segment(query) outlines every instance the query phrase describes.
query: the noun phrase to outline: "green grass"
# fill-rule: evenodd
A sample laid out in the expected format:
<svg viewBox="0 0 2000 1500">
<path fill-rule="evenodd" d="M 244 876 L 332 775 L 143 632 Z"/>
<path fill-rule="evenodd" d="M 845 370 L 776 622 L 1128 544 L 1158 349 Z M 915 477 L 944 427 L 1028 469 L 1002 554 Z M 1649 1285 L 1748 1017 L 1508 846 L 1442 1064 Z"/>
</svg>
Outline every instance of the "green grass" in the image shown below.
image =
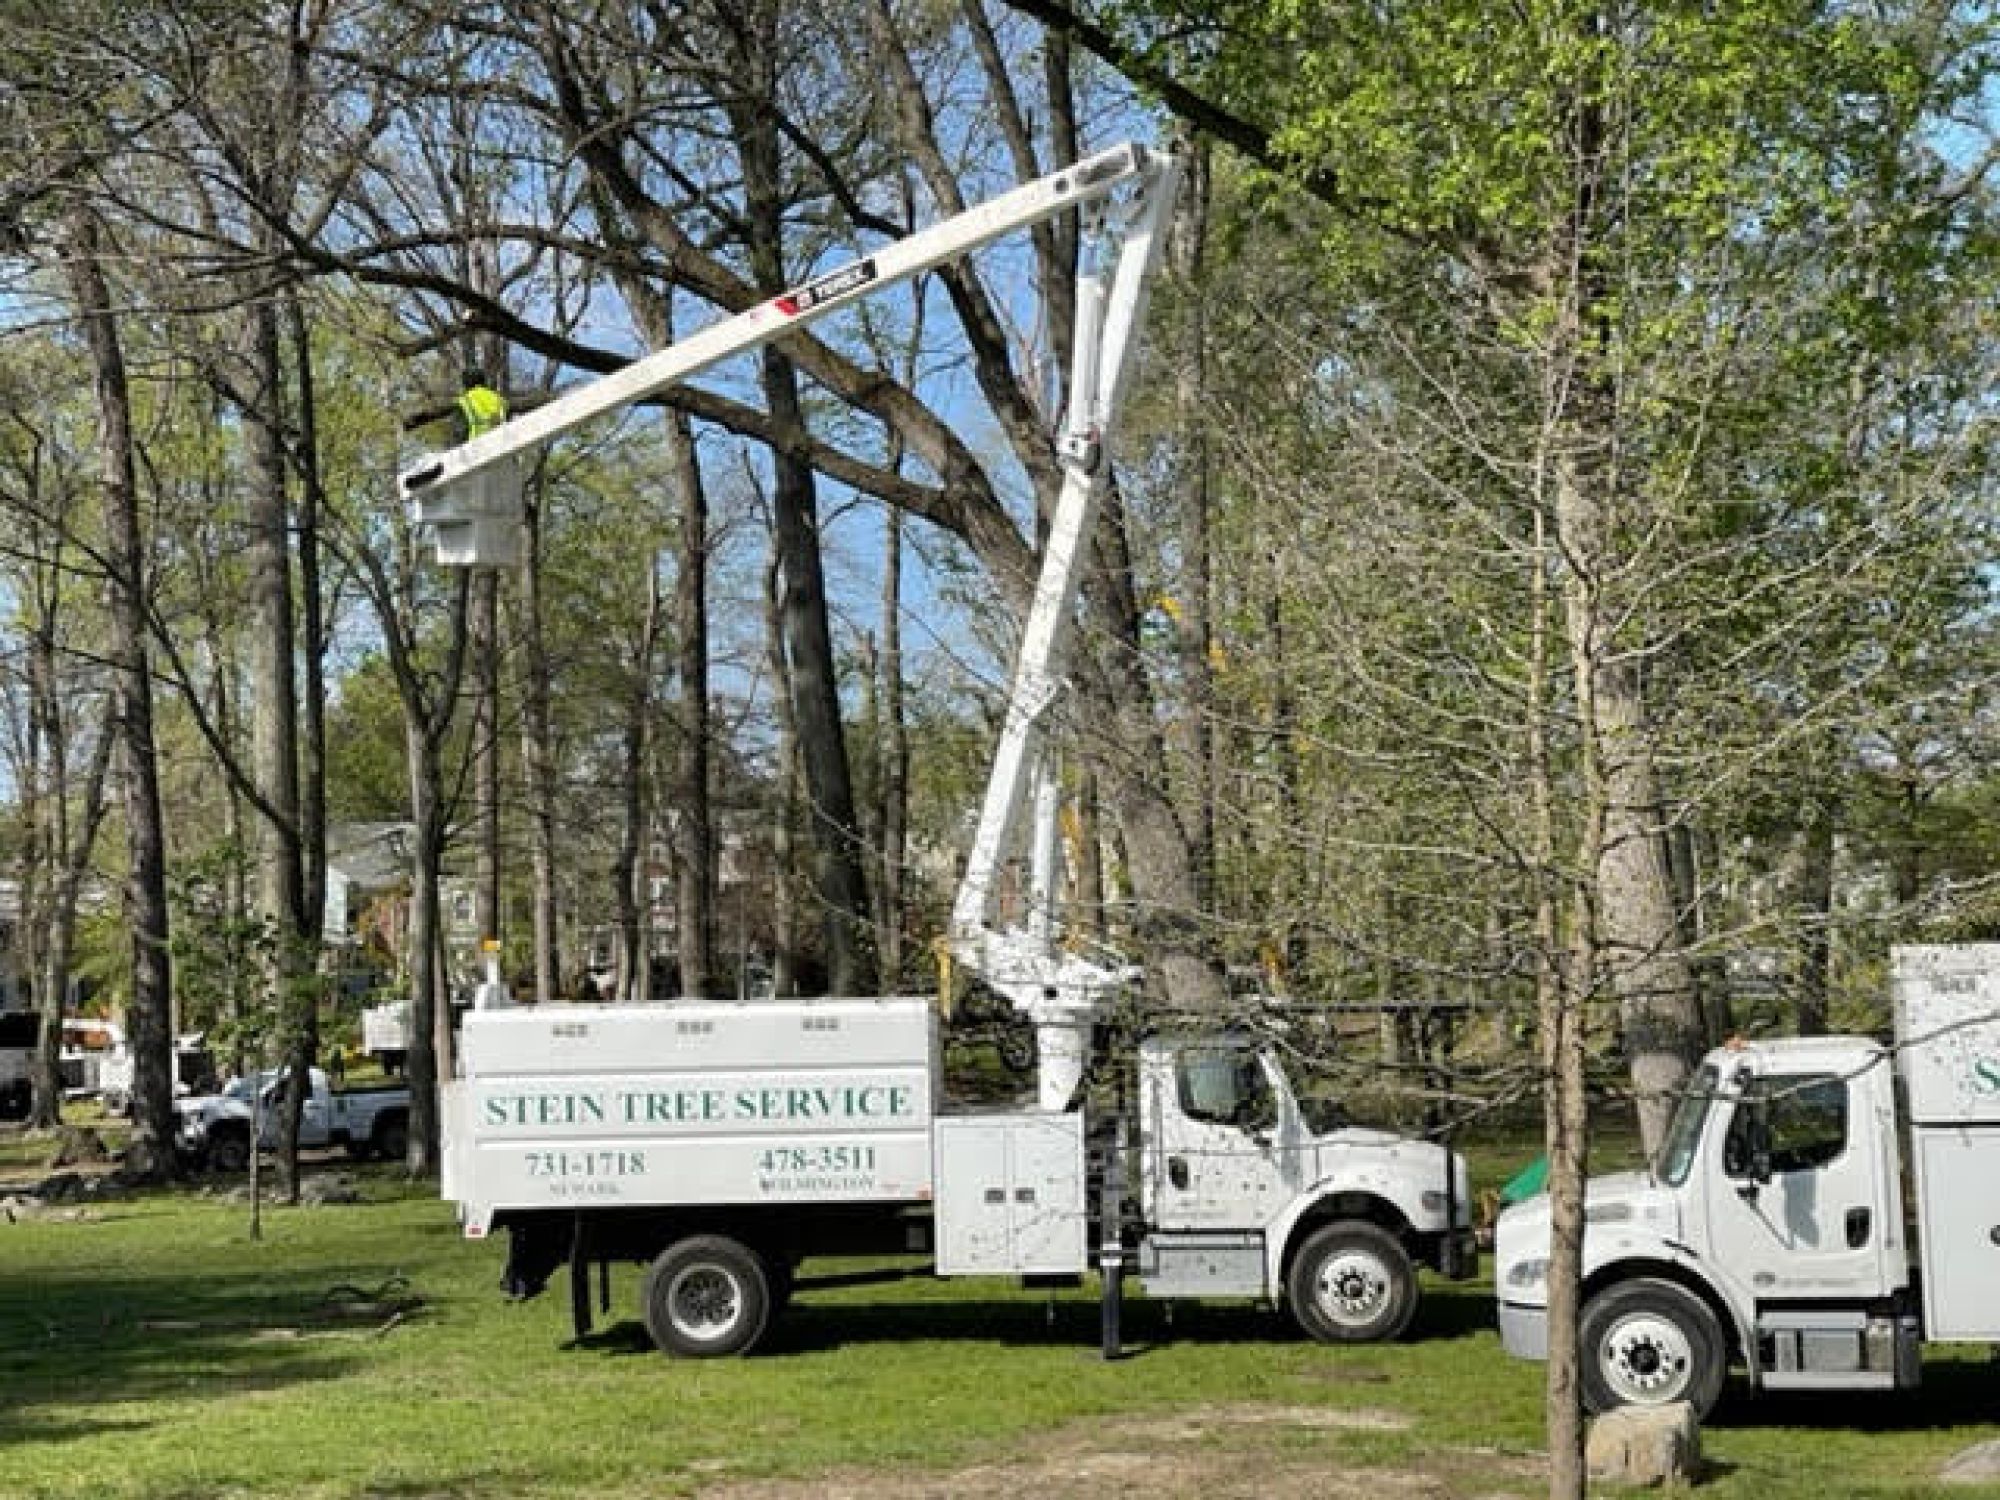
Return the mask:
<svg viewBox="0 0 2000 1500">
<path fill-rule="evenodd" d="M 1422 1470 L 1449 1496 L 1534 1495 L 1539 1484 L 1494 1465 L 1540 1449 L 1540 1372 L 1499 1352 L 1487 1288 L 1430 1286 L 1414 1339 L 1389 1348 L 1325 1349 L 1296 1340 L 1273 1315 L 1246 1307 L 1127 1305 L 1133 1356 L 1112 1365 L 1096 1359 L 1096 1302 L 1085 1292 L 1050 1301 L 994 1282 L 907 1281 L 814 1288 L 809 1278 L 768 1354 L 742 1361 L 674 1363 L 651 1352 L 635 1322 L 636 1272 L 619 1270 L 607 1328 L 572 1348 L 561 1281 L 536 1303 L 507 1305 L 495 1289 L 504 1245 L 462 1242 L 447 1207 L 376 1168 L 362 1206 L 266 1210 L 264 1240 L 249 1242 L 245 1208 L 191 1192 L 103 1204 L 92 1221 L 0 1223 L 0 1495 L 142 1497 L 637 1496 L 690 1494 L 727 1480 L 871 1469 L 941 1473 L 1016 1452 L 1095 1419 L 1160 1417 L 1234 1403 L 1389 1410 L 1413 1419 L 1406 1431 L 1288 1428 L 1261 1438 L 1271 1463 Z M 2000 1436 L 2000 1381 L 1984 1356 L 1940 1359 L 1925 1390 L 1894 1398 L 1749 1403 L 1733 1393 L 1704 1437 L 1719 1474 L 1702 1492 L 1719 1497 L 1897 1496 L 1931 1493 L 1921 1480 L 1959 1447 Z M 389 1327 L 332 1316 L 331 1289 L 376 1289 L 400 1275 L 423 1306 Z"/>
</svg>

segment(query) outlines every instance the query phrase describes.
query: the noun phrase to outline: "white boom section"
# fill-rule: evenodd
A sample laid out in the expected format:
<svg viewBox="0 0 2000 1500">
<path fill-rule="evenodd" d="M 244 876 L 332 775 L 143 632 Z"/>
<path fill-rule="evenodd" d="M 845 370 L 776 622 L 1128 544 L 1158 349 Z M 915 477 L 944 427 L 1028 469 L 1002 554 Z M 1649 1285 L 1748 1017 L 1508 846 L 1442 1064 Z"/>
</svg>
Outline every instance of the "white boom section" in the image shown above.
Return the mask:
<svg viewBox="0 0 2000 1500">
<path fill-rule="evenodd" d="M 726 319 L 506 423 L 485 435 L 429 458 L 400 476 L 405 498 L 445 490 L 515 456 L 525 454 L 591 420 L 688 379 L 729 358 L 756 349 L 851 302 L 966 255 L 1003 236 L 1110 193 L 1121 184 L 1156 172 L 1162 157 L 1142 146 L 1129 143 L 1100 152 L 1062 171 L 1037 179 Z"/>
<path fill-rule="evenodd" d="M 1059 787 L 1042 751 L 1044 719 L 1054 699 L 1109 462 L 1108 448 L 1181 170 L 1176 157 L 1128 142 L 1021 186 L 711 326 L 404 472 L 400 483 L 418 518 L 467 534 L 500 522 L 492 496 L 510 494 L 505 465 L 575 428 L 795 331 L 837 309 L 1072 208 L 1096 205 L 1124 185 L 1139 189 L 1100 229 L 1079 280 L 1069 406 L 1058 444 L 1064 477 L 1017 658 L 1006 715 L 966 872 L 954 907 L 950 938 L 957 959 L 1035 1021 L 1041 1048 L 1040 1103 L 1051 1110 L 1064 1107 L 1082 1074 L 1090 1026 L 1108 995 L 1132 980 L 1134 972 L 1061 951 L 1054 913 Z M 993 889 L 1031 784 L 1035 789 L 1032 894 L 1026 922 L 1006 929 L 992 925 Z M 482 563 L 488 544 L 445 547 L 441 539 L 440 563 Z"/>
<path fill-rule="evenodd" d="M 1047 1109 L 1064 1109 L 1084 1070 L 1090 1028 L 1110 994 L 1132 981 L 1134 972 L 1061 950 L 1055 929 L 1056 819 L 1059 806 L 1054 769 L 1044 751 L 1043 721 L 1056 696 L 1087 555 L 1109 469 L 1109 441 L 1121 405 L 1151 281 L 1159 260 L 1179 174 L 1179 162 L 1165 157 L 1105 240 L 1116 255 L 1092 258 L 1079 281 L 1069 408 L 1060 444 L 1064 481 L 1050 525 L 1034 599 L 1022 634 L 1007 711 L 974 841 L 954 908 L 951 935 L 954 955 L 1036 1023 L 1040 1054 L 1040 1104 Z M 992 925 L 993 887 L 1031 783 L 1035 791 L 1031 897 L 1025 923 L 1003 929 Z"/>
</svg>

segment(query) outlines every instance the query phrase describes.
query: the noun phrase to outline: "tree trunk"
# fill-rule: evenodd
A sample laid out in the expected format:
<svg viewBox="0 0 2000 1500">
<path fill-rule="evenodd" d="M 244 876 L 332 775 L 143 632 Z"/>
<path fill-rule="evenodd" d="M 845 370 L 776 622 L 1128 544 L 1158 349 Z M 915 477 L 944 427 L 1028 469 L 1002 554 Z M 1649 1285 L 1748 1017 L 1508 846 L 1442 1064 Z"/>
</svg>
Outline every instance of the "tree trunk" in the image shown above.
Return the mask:
<svg viewBox="0 0 2000 1500">
<path fill-rule="evenodd" d="M 469 619 L 472 680 L 471 744 L 474 798 L 473 837 L 475 852 L 474 910 L 479 942 L 478 966 L 483 981 L 488 944 L 497 944 L 501 937 L 501 888 L 502 866 L 500 828 L 499 721 L 500 652 L 498 637 L 498 571 L 484 568 L 473 571 Z"/>
<path fill-rule="evenodd" d="M 1112 727 L 1094 736 L 1101 748 L 1097 781 L 1120 834 L 1133 898 L 1132 952 L 1158 979 L 1169 1005 L 1185 1011 L 1212 1010 L 1226 1006 L 1228 996 L 1214 930 L 1202 922 L 1203 898 L 1192 843 L 1157 769 L 1167 758 L 1155 702 L 1141 665 L 1137 611 L 1122 508 L 1115 493 L 1106 497 L 1096 534 L 1096 564 L 1088 597 L 1100 650 L 1078 654 L 1080 669 L 1072 676 L 1082 721 Z"/>
<path fill-rule="evenodd" d="M 1681 943 L 1662 835 L 1664 822 L 1653 757 L 1653 730 L 1644 695 L 1640 659 L 1625 627 L 1620 585 L 1638 571 L 1637 560 L 1622 555 L 1615 508 L 1620 497 L 1617 402 L 1608 358 L 1596 221 L 1605 163 L 1603 105 L 1593 96 L 1574 104 L 1570 122 L 1577 170 L 1574 207 L 1549 254 L 1547 283 L 1557 302 L 1545 358 L 1551 382 L 1546 398 L 1553 447 L 1550 456 L 1557 535 L 1565 559 L 1564 596 L 1568 645 L 1579 680 L 1580 726 L 1603 780 L 1603 829 L 1589 870 L 1599 924 L 1590 941 L 1618 1001 L 1643 1148 L 1652 1157 L 1701 1041 L 1701 1020 L 1693 977 Z M 1574 982 L 1588 986 L 1595 976 L 1577 975 Z"/>
<path fill-rule="evenodd" d="M 884 989 L 899 992 L 904 985 L 904 869 L 907 856 L 907 810 L 910 751 L 905 715 L 900 619 L 902 603 L 902 516 L 894 508 L 884 509 L 883 579 L 881 593 L 881 646 L 879 666 L 877 847 L 880 871 L 877 898 L 877 943 Z M 892 460 L 900 465 L 900 453 Z"/>
<path fill-rule="evenodd" d="M 440 882 L 444 850 L 441 758 L 437 741 L 415 722 L 405 724 L 413 834 L 408 950 L 410 985 L 406 1075 L 412 1101 L 406 1167 L 411 1176 L 429 1175 L 441 1161 L 440 1083 L 450 1076 L 451 1038 L 449 1000 L 444 996 L 437 956 L 441 931 Z"/>
<path fill-rule="evenodd" d="M 303 907 L 312 933 L 322 940 L 326 894 L 326 827 L 325 666 L 327 631 L 320 561 L 321 524 L 325 509 L 318 459 L 316 393 L 309 328 L 298 296 L 291 293 L 286 302 L 298 397 L 297 460 L 302 484 L 297 530 L 303 689 L 299 707 L 299 835 L 303 881 Z"/>
<path fill-rule="evenodd" d="M 41 1002 L 37 1052 L 34 1064 L 32 1125 L 49 1129 L 60 1123 L 60 1068 L 61 1022 L 71 981 L 79 900 L 105 806 L 105 786 L 114 738 L 108 731 L 98 735 L 80 793 L 75 794 L 80 813 L 73 829 L 68 809 L 73 792 L 67 769 L 68 747 L 59 705 L 51 702 L 53 733 L 50 743 L 51 764 L 57 768 L 44 840 L 47 870 L 39 938 L 29 946 L 40 962 L 31 970 Z"/>
<path fill-rule="evenodd" d="M 1828 1031 L 1834 879 L 1835 834 L 1837 815 L 1830 793 L 1809 794 L 1799 840 L 1799 882 L 1797 898 L 1798 944 L 1796 989 L 1798 1031 L 1803 1035 L 1821 1035 Z"/>
<path fill-rule="evenodd" d="M 67 792 L 55 672 L 55 618 L 50 606 L 59 595 L 39 590 L 41 610 L 27 641 L 27 711 L 19 812 L 22 829 L 18 893 L 20 924 L 15 953 L 17 971 L 31 987 L 39 1018 L 36 1049 L 31 1065 L 30 1129 L 51 1129 L 60 1124 L 62 1095 L 59 1061 L 64 989 L 52 987 L 44 976 L 44 955 L 52 940 L 50 914 L 56 856 L 50 824 L 58 820 Z"/>
<path fill-rule="evenodd" d="M 1182 805 L 1193 864 L 1192 879 L 1201 915 L 1213 918 L 1216 898 L 1216 804 L 1219 790 L 1215 777 L 1213 645 L 1210 465 L 1206 428 L 1210 398 L 1207 386 L 1206 325 L 1202 276 L 1209 208 L 1209 147 L 1198 139 L 1190 157 L 1167 246 L 1168 265 L 1179 286 L 1181 322 L 1177 332 L 1173 374 L 1173 405 L 1176 445 L 1173 484 L 1178 530 L 1180 576 L 1174 624 L 1181 690 L 1186 700 L 1171 729 L 1183 775 Z"/>
<path fill-rule="evenodd" d="M 773 533 L 782 563 L 779 614 L 788 661 L 793 713 L 806 792 L 806 821 L 812 835 L 814 888 L 821 911 L 829 994 L 866 994 L 873 981 L 867 889 L 828 618 L 817 527 L 816 483 L 809 466 L 779 454 L 774 458 Z M 786 429 L 803 427 L 795 375 L 785 357 L 767 349 L 762 358 L 764 395 L 774 418 Z"/>
<path fill-rule="evenodd" d="M 864 994 L 872 987 L 874 970 L 865 866 L 839 700 L 818 532 L 815 471 L 790 446 L 806 431 L 793 362 L 773 346 L 759 355 L 760 383 L 773 427 L 788 443 L 773 451 L 773 535 L 782 564 L 780 610 L 813 843 L 814 886 L 823 923 L 829 993 Z M 766 2 L 744 19 L 739 35 L 746 41 L 742 93 L 726 100 L 743 170 L 749 255 L 755 283 L 768 296 L 787 288 L 783 249 L 783 193 L 776 74 L 779 6 Z"/>
<path fill-rule="evenodd" d="M 1573 882 L 1579 951 L 1565 959 L 1561 938 L 1562 876 L 1557 864 L 1556 791 L 1549 732 L 1551 722 L 1549 556 L 1546 503 L 1538 482 L 1547 465 L 1538 463 L 1529 582 L 1529 673 L 1526 708 L 1526 753 L 1531 799 L 1535 951 L 1533 955 L 1551 1230 L 1545 1418 L 1549 1455 L 1551 1500 L 1582 1500 L 1586 1487 L 1579 1337 L 1585 1190 L 1588 1166 L 1585 1006 L 1597 958 L 1588 936 L 1595 924 L 1588 879 Z M 1602 836 L 1599 801 L 1588 807 L 1579 870 L 1594 869 L 1594 851 Z M 1595 764 L 1586 740 L 1587 787 L 1596 792 Z"/>
<path fill-rule="evenodd" d="M 708 499 L 691 426 L 682 412 L 666 414 L 666 433 L 677 504 L 678 554 L 672 602 L 677 693 L 672 712 L 675 731 L 668 794 L 677 814 L 673 846 L 676 887 L 676 943 L 681 993 L 692 996 L 715 994 L 717 986 L 716 923 L 716 845 L 710 789 L 710 735 L 707 596 L 708 552 Z"/>
<path fill-rule="evenodd" d="M 276 1018 L 282 1059 L 290 1074 L 277 1124 L 281 1192 L 296 1202 L 299 1125 L 316 1049 L 316 993 L 310 981 L 314 960 L 313 927 L 306 917 L 299 815 L 300 807 L 288 468 L 282 429 L 282 378 L 276 309 L 265 299 L 246 308 L 240 357 L 246 385 L 239 394 L 248 474 L 246 563 L 252 604 L 250 652 L 253 774 L 259 800 L 259 906 L 273 938 L 267 974 L 271 1014 Z"/>
<path fill-rule="evenodd" d="M 1593 661 L 1595 714 L 1586 727 L 1600 742 L 1605 790 L 1605 833 L 1596 868 L 1601 930 L 1600 949 L 1607 976 L 1617 994 L 1643 1149 L 1650 1159 L 1662 1139 L 1675 1097 L 1701 1047 L 1702 1023 L 1691 971 L 1680 945 L 1669 874 L 1659 830 L 1659 801 L 1651 762 L 1650 729 L 1634 668 L 1598 656 Z M 1601 640 L 1607 623 L 1587 588 L 1572 583 L 1575 640 Z"/>
<path fill-rule="evenodd" d="M 617 941 L 615 994 L 622 1003 L 634 1003 L 648 997 L 650 960 L 649 925 L 642 920 L 649 911 L 649 891 L 641 857 L 647 840 L 645 776 L 653 708 L 653 666 L 662 607 L 657 557 L 647 556 L 646 602 L 641 631 L 632 651 L 620 772 L 622 813 L 619 843 L 613 866 L 614 905 Z"/>
<path fill-rule="evenodd" d="M 777 803 L 772 813 L 771 844 L 775 869 L 771 880 L 772 954 L 772 995 L 782 998 L 798 993 L 798 942 L 795 888 L 791 876 L 800 774 L 789 660 L 784 647 L 781 604 L 780 563 L 775 546 L 764 571 L 764 594 L 767 652 L 772 676 L 777 733 L 776 760 Z"/>
<path fill-rule="evenodd" d="M 550 1004 L 558 997 L 560 984 L 560 949 L 556 843 L 559 791 L 551 712 L 552 682 L 543 623 L 541 506 L 532 486 L 527 511 L 528 530 L 512 632 L 519 652 L 522 729 L 522 767 L 529 832 L 532 899 L 534 994 L 537 1004 Z"/>
<path fill-rule="evenodd" d="M 127 836 L 126 917 L 130 925 L 132 996 L 127 1020 L 134 1061 L 133 1131 L 127 1155 L 128 1171 L 153 1181 L 173 1176 L 175 1132 L 172 1093 L 171 987 L 165 837 L 161 808 L 146 633 L 148 603 L 128 383 L 111 294 L 100 264 L 100 227 L 87 209 L 78 206 L 67 216 L 65 267 L 92 363 L 100 431 L 109 621 L 108 655 L 114 682 L 111 725 L 121 749 L 122 797 Z"/>
</svg>

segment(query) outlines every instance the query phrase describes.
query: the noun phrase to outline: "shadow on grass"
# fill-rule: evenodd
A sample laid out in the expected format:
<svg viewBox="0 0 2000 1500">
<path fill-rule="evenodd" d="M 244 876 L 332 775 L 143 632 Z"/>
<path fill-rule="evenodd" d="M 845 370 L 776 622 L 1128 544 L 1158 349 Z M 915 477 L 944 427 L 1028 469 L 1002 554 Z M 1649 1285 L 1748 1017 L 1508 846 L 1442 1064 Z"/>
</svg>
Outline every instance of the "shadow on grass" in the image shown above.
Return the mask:
<svg viewBox="0 0 2000 1500">
<path fill-rule="evenodd" d="M 1873 1433 L 1914 1432 L 1993 1425 L 2000 1417 L 1996 1388 L 2000 1388 L 2000 1359 L 1971 1352 L 1926 1362 L 1920 1388 L 1883 1392 L 1750 1392 L 1739 1374 L 1733 1377 L 1724 1397 L 1706 1424 L 1719 1429 L 1779 1428 L 1834 1429 Z"/>
<path fill-rule="evenodd" d="M 0 1279 L 0 1427 L 0 1445 L 47 1444 L 153 1425 L 133 1405 L 101 1418 L 51 1417 L 47 1408 L 218 1399 L 339 1377 L 353 1368 L 360 1352 L 342 1348 L 338 1339 L 358 1333 L 329 1302 L 327 1272 L 315 1272 L 135 1277 Z"/>
<path fill-rule="evenodd" d="M 765 1357 L 821 1353 L 845 1347 L 959 1340 L 1031 1347 L 1072 1347 L 1094 1354 L 1101 1349 L 1102 1309 L 1095 1297 L 1071 1292 L 1050 1296 L 1030 1289 L 977 1298 L 886 1293 L 863 1300 L 818 1301 L 818 1294 L 901 1283 L 934 1286 L 924 1274 L 891 1268 L 801 1277 L 795 1299 L 775 1322 L 761 1349 Z M 1121 1309 L 1122 1358 L 1130 1359 L 1179 1344 L 1238 1345 L 1295 1344 L 1307 1341 L 1286 1313 L 1246 1302 L 1163 1302 L 1131 1294 Z M 1428 1287 L 1408 1339 L 1419 1342 L 1464 1338 L 1493 1329 L 1490 1293 L 1461 1286 Z M 581 1340 L 566 1340 L 563 1348 L 619 1355 L 655 1353 L 643 1324 L 633 1318 L 602 1325 Z"/>
</svg>

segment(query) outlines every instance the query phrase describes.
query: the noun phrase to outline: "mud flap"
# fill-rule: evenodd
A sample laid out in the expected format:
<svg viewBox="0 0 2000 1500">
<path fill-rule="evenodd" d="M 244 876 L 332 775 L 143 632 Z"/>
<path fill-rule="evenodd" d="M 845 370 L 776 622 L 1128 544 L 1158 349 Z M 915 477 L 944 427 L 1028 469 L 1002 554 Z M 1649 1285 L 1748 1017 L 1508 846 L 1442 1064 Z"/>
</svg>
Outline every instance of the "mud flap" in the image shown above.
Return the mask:
<svg viewBox="0 0 2000 1500">
<path fill-rule="evenodd" d="M 555 1271 L 571 1253 L 575 1230 L 570 1218 L 538 1215 L 509 1222 L 510 1250 L 500 1285 L 510 1300 L 527 1300 L 542 1294 Z"/>
</svg>

